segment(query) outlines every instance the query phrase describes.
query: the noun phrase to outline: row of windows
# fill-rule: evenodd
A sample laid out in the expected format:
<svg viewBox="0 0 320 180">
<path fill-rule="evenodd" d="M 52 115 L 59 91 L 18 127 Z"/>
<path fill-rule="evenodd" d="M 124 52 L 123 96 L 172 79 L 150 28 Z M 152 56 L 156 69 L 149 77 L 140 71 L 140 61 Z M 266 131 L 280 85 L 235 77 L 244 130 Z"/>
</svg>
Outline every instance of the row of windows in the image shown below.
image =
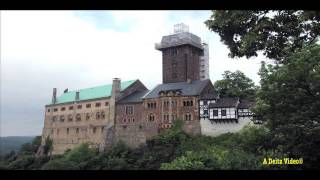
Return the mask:
<svg viewBox="0 0 320 180">
<path fill-rule="evenodd" d="M 149 109 L 157 108 L 156 107 L 156 103 L 154 102 L 152 103 L 147 103 L 148 110 Z"/>
<path fill-rule="evenodd" d="M 218 110 L 213 110 L 213 116 L 218 116 Z M 221 110 L 221 116 L 226 116 L 226 110 Z"/>
<path fill-rule="evenodd" d="M 126 114 L 133 114 L 134 113 L 133 110 L 133 106 L 126 106 L 125 109 Z"/>
<path fill-rule="evenodd" d="M 65 115 L 61 115 L 61 116 L 54 116 L 52 118 L 52 122 L 56 122 L 58 119 L 58 117 L 59 117 L 60 122 L 64 122 L 65 120 Z M 96 113 L 96 117 L 94 118 L 99 119 L 105 119 L 105 114 L 102 110 L 102 112 L 98 112 Z M 70 122 L 73 121 L 73 116 L 72 114 L 68 114 L 70 115 L 66 116 L 68 121 Z M 77 121 L 81 121 L 81 116 L 80 114 L 76 114 L 75 116 L 75 120 Z M 88 120 L 90 120 L 90 114 L 88 113 L 86 113 L 85 119 Z"/>
<path fill-rule="evenodd" d="M 164 101 L 163 104 L 164 107 L 168 107 L 170 105 L 170 101 Z M 176 101 L 171 101 L 171 106 L 174 107 L 178 104 L 177 103 Z"/>
<path fill-rule="evenodd" d="M 101 103 L 99 102 L 97 103 L 95 103 L 95 107 L 100 107 L 101 105 Z M 65 111 L 66 109 L 66 107 L 62 107 L 61 106 L 60 111 Z M 74 106 L 69 106 L 68 108 L 69 110 L 73 110 L 74 108 Z M 91 104 L 86 104 L 86 108 L 91 108 Z M 82 109 L 82 105 L 77 105 L 77 109 Z M 58 108 L 54 108 L 53 111 L 56 112 L 58 111 Z M 107 102 L 105 102 L 105 106 L 107 106 L 110 104 Z M 50 109 L 48 108 L 47 112 L 50 112 Z"/>
<path fill-rule="evenodd" d="M 134 123 L 135 121 L 135 119 L 133 117 L 132 119 L 130 118 L 126 119 L 125 117 L 123 120 L 123 123 L 132 123 L 130 122 Z"/>
<path fill-rule="evenodd" d="M 186 113 L 184 117 L 184 120 L 188 121 L 192 120 L 192 115 L 190 113 Z M 148 119 L 150 122 L 154 121 L 155 119 L 155 115 L 153 114 L 149 114 Z M 169 121 L 170 115 L 168 114 L 164 114 L 163 116 L 163 120 L 165 121 Z M 172 119 L 170 120 L 175 120 L 177 119 L 177 115 L 176 114 L 172 114 L 171 117 Z"/>
<path fill-rule="evenodd" d="M 189 101 L 183 101 L 183 106 L 193 106 L 193 101 L 191 100 Z"/>
<path fill-rule="evenodd" d="M 74 129 L 76 134 L 79 134 L 80 130 L 79 128 L 68 128 L 67 127 L 66 132 L 67 135 L 71 133 L 71 129 Z M 92 133 L 96 133 L 97 131 L 97 127 L 93 127 L 92 129 Z M 100 129 L 100 133 L 103 133 L 104 129 L 104 127 L 101 127 Z M 60 129 L 57 129 L 56 132 L 57 135 L 61 134 L 60 133 Z M 51 134 L 55 133 L 54 132 L 53 128 L 52 130 L 51 128 Z M 87 128 L 84 130 L 87 131 Z"/>
</svg>

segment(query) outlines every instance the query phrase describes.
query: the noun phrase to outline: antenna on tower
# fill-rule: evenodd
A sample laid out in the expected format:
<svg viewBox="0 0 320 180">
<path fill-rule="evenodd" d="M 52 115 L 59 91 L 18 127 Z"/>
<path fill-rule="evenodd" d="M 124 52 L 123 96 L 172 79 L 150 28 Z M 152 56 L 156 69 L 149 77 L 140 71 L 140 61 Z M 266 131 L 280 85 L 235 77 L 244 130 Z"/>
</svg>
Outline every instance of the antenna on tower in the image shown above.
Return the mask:
<svg viewBox="0 0 320 180">
<path fill-rule="evenodd" d="M 174 33 L 176 33 L 189 32 L 189 26 L 183 23 L 178 23 L 180 24 L 175 24 L 174 27 Z"/>
</svg>

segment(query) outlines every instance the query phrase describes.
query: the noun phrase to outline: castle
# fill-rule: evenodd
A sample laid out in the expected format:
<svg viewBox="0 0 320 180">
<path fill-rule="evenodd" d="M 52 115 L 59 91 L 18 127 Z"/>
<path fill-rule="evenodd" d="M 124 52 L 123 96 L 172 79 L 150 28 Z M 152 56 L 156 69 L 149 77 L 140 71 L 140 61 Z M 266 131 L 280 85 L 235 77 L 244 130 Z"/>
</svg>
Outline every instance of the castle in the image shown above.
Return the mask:
<svg viewBox="0 0 320 180">
<path fill-rule="evenodd" d="M 121 141 L 132 147 L 137 147 L 162 131 L 171 127 L 175 120 L 180 119 L 184 121 L 183 129 L 188 133 L 195 135 L 209 135 L 214 136 L 222 133 L 239 131 L 245 124 L 251 123 L 252 113 L 248 110 L 252 103 L 238 98 L 221 98 L 215 93 L 213 85 L 209 78 L 209 64 L 208 43 L 202 43 L 199 37 L 189 32 L 187 26 L 183 24 L 176 24 L 172 35 L 163 36 L 161 43 L 155 45 L 156 49 L 162 52 L 162 62 L 163 66 L 162 83 L 150 90 L 139 80 L 122 81 L 118 78 L 114 78 L 112 84 L 71 91 L 66 90 L 57 98 L 57 88 L 53 89 L 52 102 L 45 106 L 45 118 L 42 136 L 42 144 L 37 153 L 42 154 L 47 137 L 52 138 L 53 145 L 52 154 L 60 154 L 84 142 L 103 151 L 117 142 Z"/>
</svg>

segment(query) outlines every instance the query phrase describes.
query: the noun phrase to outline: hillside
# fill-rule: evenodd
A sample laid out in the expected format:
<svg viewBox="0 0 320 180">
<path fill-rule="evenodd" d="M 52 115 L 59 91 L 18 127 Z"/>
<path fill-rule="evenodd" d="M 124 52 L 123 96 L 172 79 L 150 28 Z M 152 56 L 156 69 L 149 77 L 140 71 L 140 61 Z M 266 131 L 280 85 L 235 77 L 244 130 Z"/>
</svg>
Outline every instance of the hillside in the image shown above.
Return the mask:
<svg viewBox="0 0 320 180">
<path fill-rule="evenodd" d="M 0 155 L 2 155 L 8 153 L 13 150 L 16 151 L 18 151 L 20 149 L 21 145 L 32 141 L 34 138 L 34 136 L 9 136 L 7 137 L 0 137 Z"/>
</svg>

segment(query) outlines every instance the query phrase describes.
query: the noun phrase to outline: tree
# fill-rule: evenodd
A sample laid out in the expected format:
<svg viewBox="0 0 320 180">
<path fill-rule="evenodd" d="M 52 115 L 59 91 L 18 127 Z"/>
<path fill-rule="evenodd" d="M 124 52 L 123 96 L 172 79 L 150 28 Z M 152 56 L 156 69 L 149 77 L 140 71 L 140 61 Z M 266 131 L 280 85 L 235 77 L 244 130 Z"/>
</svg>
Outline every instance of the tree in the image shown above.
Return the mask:
<svg viewBox="0 0 320 180">
<path fill-rule="evenodd" d="M 246 76 L 243 72 L 239 71 L 232 72 L 228 71 L 225 71 L 223 75 L 223 79 L 215 82 L 214 85 L 215 88 L 222 97 L 237 97 L 250 99 L 254 99 L 255 97 L 256 88 L 252 80 Z"/>
<path fill-rule="evenodd" d="M 205 22 L 205 23 L 209 29 L 219 34 L 223 43 L 227 45 L 230 51 L 229 56 L 232 57 L 245 57 L 249 58 L 253 56 L 257 56 L 257 51 L 262 51 L 268 58 L 278 60 L 279 63 L 285 63 L 286 59 L 290 54 L 299 50 L 305 44 L 311 44 L 315 42 L 320 33 L 320 11 L 280 10 L 276 11 L 262 10 L 250 11 L 244 10 L 240 11 L 232 10 L 220 10 L 218 11 L 214 11 L 210 19 Z"/>
<path fill-rule="evenodd" d="M 320 86 L 320 45 L 310 45 L 304 47 L 299 51 L 289 56 L 287 64 L 273 66 L 269 65 L 267 66 L 263 63 L 259 73 L 261 77 L 261 88 L 257 94 L 258 99 L 257 104 L 253 111 L 257 114 L 262 116 L 268 128 L 272 130 L 273 136 L 272 141 L 274 145 L 283 147 L 283 152 L 293 157 L 304 158 L 304 168 L 319 168 L 320 153 L 318 150 L 320 147 Z"/>
</svg>

